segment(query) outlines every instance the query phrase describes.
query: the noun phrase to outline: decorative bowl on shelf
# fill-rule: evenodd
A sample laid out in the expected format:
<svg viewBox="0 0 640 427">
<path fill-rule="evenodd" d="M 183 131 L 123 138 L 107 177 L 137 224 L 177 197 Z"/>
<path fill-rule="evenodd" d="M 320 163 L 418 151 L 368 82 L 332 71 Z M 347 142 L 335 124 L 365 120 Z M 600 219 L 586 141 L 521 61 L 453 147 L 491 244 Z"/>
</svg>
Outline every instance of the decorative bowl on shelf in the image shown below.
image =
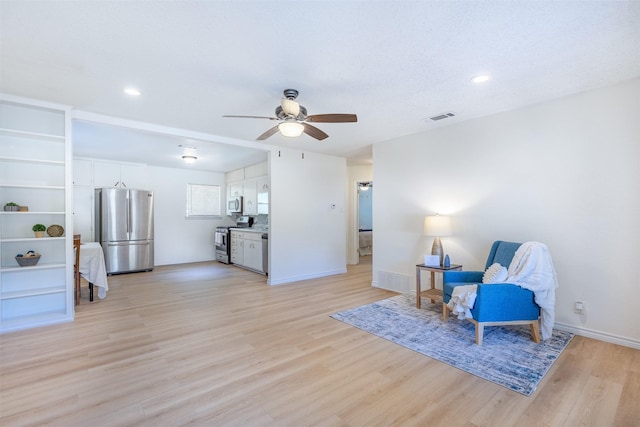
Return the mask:
<svg viewBox="0 0 640 427">
<path fill-rule="evenodd" d="M 64 232 L 64 228 L 62 226 L 58 225 L 52 225 L 48 227 L 46 231 L 49 236 L 52 237 L 58 237 L 62 236 Z"/>
<path fill-rule="evenodd" d="M 15 258 L 17 262 L 21 267 L 30 266 L 35 266 L 39 261 L 42 255 L 38 254 L 28 254 L 24 256 L 16 256 Z"/>
</svg>

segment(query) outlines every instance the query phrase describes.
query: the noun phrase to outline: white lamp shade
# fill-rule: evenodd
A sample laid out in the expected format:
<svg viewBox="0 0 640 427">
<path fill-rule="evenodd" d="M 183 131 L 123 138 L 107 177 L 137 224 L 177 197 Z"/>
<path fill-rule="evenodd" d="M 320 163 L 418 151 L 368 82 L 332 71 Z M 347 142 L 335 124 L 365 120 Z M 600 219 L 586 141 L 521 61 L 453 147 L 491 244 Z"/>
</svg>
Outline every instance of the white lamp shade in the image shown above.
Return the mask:
<svg viewBox="0 0 640 427">
<path fill-rule="evenodd" d="M 296 117 L 300 114 L 300 106 L 298 102 L 285 98 L 284 97 L 281 101 L 281 105 L 282 109 L 286 114 L 291 116 Z"/>
<path fill-rule="evenodd" d="M 278 127 L 279 131 L 286 137 L 297 137 L 302 134 L 304 130 L 304 126 L 300 123 L 292 121 L 288 121 L 279 124 Z"/>
<path fill-rule="evenodd" d="M 424 221 L 424 234 L 428 236 L 437 236 L 435 237 L 447 236 L 451 234 L 451 227 L 450 218 L 446 216 L 434 215 L 430 216 L 425 216 Z"/>
</svg>

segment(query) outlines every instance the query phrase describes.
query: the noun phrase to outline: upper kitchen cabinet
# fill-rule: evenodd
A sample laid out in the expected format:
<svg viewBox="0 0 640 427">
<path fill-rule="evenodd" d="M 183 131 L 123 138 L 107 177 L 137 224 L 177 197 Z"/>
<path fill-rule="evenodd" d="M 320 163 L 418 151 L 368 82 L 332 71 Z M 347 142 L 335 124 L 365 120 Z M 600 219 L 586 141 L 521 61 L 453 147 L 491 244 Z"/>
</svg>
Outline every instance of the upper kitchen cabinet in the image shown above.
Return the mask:
<svg viewBox="0 0 640 427">
<path fill-rule="evenodd" d="M 227 195 L 228 199 L 239 196 L 243 196 L 243 215 L 255 215 L 264 213 L 264 205 L 262 210 L 259 209 L 259 195 L 268 191 L 269 183 L 267 162 L 263 162 L 226 173 L 226 179 L 228 190 Z M 260 198 L 264 200 L 264 193 Z"/>
<path fill-rule="evenodd" d="M 243 215 L 257 215 L 257 192 L 256 188 L 257 182 L 256 180 L 243 181 Z"/>
<path fill-rule="evenodd" d="M 142 164 L 94 161 L 94 169 L 93 167 L 94 176 L 93 180 L 95 188 L 106 188 L 113 187 L 118 188 L 141 189 L 146 189 L 146 179 L 147 169 L 146 165 Z"/>
<path fill-rule="evenodd" d="M 229 184 L 228 189 L 228 199 L 231 199 L 235 197 L 239 197 L 243 196 L 243 185 L 242 181 L 237 183 Z"/>
<path fill-rule="evenodd" d="M 244 179 L 247 180 L 256 178 L 260 178 L 268 175 L 268 168 L 266 160 L 265 162 L 258 163 L 244 168 Z"/>
<path fill-rule="evenodd" d="M 92 186 L 93 181 L 92 178 L 93 174 L 92 167 L 92 161 L 85 159 L 73 159 L 73 185 L 88 186 Z"/>
<path fill-rule="evenodd" d="M 73 320 L 73 229 L 71 205 L 72 195 L 71 152 L 69 107 L 4 95 L 0 95 L 0 206 L 12 202 L 22 206 L 18 211 L 0 211 L 0 331 L 8 331 Z M 36 238 L 32 230 L 34 224 L 62 226 L 63 234 L 52 230 L 46 237 Z M 16 258 L 16 254 L 26 254 L 29 250 L 41 254 L 39 259 L 33 266 L 21 266 Z"/>
</svg>

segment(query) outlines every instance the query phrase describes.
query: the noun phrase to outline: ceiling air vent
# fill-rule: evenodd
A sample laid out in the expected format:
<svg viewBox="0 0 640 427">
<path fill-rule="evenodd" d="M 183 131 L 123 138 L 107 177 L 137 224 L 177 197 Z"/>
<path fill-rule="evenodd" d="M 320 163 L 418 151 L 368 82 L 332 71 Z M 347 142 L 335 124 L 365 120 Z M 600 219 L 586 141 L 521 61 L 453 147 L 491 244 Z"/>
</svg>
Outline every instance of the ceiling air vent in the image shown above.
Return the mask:
<svg viewBox="0 0 640 427">
<path fill-rule="evenodd" d="M 452 112 L 447 112 L 449 113 L 445 113 L 435 116 L 428 118 L 433 121 L 438 121 L 444 119 L 446 119 L 451 117 L 455 117 L 455 114 Z"/>
</svg>

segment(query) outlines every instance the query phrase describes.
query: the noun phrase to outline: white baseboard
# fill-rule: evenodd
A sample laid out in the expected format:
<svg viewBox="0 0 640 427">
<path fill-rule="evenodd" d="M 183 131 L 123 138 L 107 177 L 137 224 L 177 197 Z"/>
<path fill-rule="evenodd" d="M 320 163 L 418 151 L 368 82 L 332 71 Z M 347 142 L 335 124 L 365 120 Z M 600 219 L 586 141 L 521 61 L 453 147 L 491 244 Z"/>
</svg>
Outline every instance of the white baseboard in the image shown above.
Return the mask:
<svg viewBox="0 0 640 427">
<path fill-rule="evenodd" d="M 346 273 L 347 271 L 346 267 L 342 269 L 328 271 L 306 275 L 297 276 L 293 276 L 282 278 L 275 279 L 270 276 L 267 281 L 267 285 L 277 285 L 306 280 L 318 278 Z"/>
<path fill-rule="evenodd" d="M 628 347 L 636 349 L 640 349 L 640 340 L 636 340 L 629 338 L 620 336 L 578 327 L 571 325 L 556 322 L 554 326 L 561 330 L 573 333 L 577 335 L 598 340 Z"/>
</svg>

